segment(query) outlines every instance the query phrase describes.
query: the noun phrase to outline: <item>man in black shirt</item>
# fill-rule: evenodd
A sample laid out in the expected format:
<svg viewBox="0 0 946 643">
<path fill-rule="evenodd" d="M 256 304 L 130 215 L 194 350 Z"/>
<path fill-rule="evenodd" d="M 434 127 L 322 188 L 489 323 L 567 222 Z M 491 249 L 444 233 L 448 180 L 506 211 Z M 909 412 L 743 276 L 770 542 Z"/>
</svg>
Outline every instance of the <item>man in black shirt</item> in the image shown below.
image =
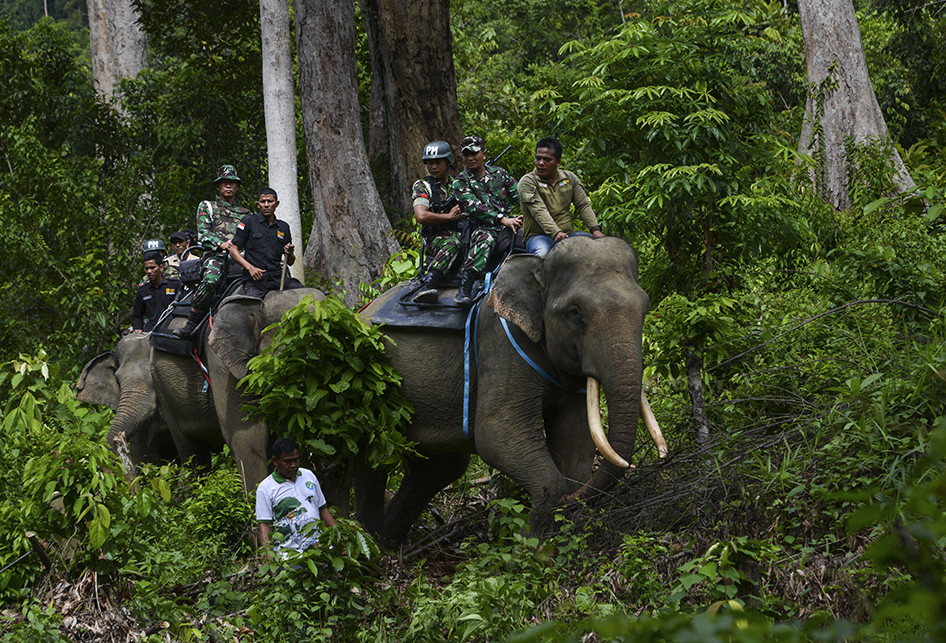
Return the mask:
<svg viewBox="0 0 946 643">
<path fill-rule="evenodd" d="M 285 255 L 286 266 L 294 264 L 294 249 L 288 224 L 284 221 L 276 219 L 275 211 L 279 204 L 276 191 L 268 187 L 259 192 L 257 205 L 260 213 L 246 216 L 239 225 L 233 238 L 230 253 L 231 258 L 244 268 L 243 275 L 243 294 L 263 298 L 268 291 L 283 289 L 301 288 L 305 286 L 298 280 L 287 275 L 283 281 L 280 263 Z M 242 256 L 237 249 L 245 250 Z"/>
<path fill-rule="evenodd" d="M 180 287 L 180 282 L 174 279 L 163 279 L 163 258 L 158 251 L 149 251 L 144 254 L 144 266 L 148 281 L 139 287 L 136 293 L 133 309 L 132 328 L 135 333 L 151 331 L 159 316 L 174 300 Z"/>
</svg>

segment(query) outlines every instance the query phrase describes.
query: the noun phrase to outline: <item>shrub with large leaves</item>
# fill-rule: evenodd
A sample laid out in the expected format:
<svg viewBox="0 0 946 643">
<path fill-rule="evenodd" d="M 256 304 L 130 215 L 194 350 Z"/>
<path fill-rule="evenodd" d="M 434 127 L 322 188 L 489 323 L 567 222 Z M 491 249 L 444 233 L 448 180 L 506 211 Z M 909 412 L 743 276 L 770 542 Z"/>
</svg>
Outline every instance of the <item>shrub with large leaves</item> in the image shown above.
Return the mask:
<svg viewBox="0 0 946 643">
<path fill-rule="evenodd" d="M 259 413 L 265 417 L 273 433 L 285 432 L 294 437 L 303 449 L 315 456 L 330 456 L 346 460 L 360 455 L 372 468 L 392 469 L 413 449 L 401 430 L 411 416 L 412 408 L 398 391 L 402 377 L 384 361 L 385 337 L 379 329 L 366 324 L 337 298 L 329 297 L 322 301 L 307 297 L 284 315 L 271 348 L 249 361 L 251 372 L 243 381 L 249 393 L 260 395 L 258 407 L 248 407 L 249 411 Z"/>
</svg>

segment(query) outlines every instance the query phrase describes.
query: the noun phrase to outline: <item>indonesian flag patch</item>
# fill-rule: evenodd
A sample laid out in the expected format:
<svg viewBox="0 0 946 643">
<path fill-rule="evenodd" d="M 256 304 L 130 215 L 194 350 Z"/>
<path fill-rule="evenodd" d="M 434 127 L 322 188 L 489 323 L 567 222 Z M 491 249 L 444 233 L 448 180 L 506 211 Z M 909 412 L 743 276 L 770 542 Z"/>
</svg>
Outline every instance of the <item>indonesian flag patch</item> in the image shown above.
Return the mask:
<svg viewBox="0 0 946 643">
<path fill-rule="evenodd" d="M 238 230 L 242 230 L 245 229 L 245 224 L 244 222 L 240 222 L 237 227 Z"/>
</svg>

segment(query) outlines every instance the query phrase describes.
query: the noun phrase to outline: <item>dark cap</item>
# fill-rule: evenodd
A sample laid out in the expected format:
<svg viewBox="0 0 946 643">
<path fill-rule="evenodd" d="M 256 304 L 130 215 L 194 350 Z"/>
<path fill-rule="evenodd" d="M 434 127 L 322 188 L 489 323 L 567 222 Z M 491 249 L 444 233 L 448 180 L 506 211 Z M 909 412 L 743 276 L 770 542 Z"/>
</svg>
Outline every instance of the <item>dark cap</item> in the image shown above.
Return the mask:
<svg viewBox="0 0 946 643">
<path fill-rule="evenodd" d="M 181 230 L 170 235 L 169 239 L 172 241 L 176 240 L 188 241 L 190 238 L 190 232 L 186 230 Z"/>
<path fill-rule="evenodd" d="M 482 137 L 476 136 L 467 136 L 462 140 L 461 147 L 462 152 L 470 151 L 474 153 L 477 153 L 485 149 L 485 143 Z"/>
</svg>

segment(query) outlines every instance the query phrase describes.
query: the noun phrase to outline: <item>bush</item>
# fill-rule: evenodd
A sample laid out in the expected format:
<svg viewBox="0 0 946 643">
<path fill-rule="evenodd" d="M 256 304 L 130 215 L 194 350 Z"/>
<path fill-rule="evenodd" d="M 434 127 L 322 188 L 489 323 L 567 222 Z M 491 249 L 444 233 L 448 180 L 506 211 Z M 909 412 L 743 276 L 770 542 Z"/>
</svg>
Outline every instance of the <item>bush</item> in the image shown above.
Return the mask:
<svg viewBox="0 0 946 643">
<path fill-rule="evenodd" d="M 315 456 L 349 460 L 360 457 L 372 468 L 392 469 L 414 450 L 402 432 L 412 413 L 411 405 L 399 394 L 400 377 L 384 360 L 386 339 L 380 330 L 365 323 L 338 299 L 331 296 L 320 302 L 308 297 L 284 315 L 271 348 L 249 361 L 250 374 L 242 380 L 249 394 L 260 395 L 258 408 L 248 407 L 248 411 L 264 416 L 270 427 L 279 427 L 298 441 L 302 450 Z"/>
</svg>

